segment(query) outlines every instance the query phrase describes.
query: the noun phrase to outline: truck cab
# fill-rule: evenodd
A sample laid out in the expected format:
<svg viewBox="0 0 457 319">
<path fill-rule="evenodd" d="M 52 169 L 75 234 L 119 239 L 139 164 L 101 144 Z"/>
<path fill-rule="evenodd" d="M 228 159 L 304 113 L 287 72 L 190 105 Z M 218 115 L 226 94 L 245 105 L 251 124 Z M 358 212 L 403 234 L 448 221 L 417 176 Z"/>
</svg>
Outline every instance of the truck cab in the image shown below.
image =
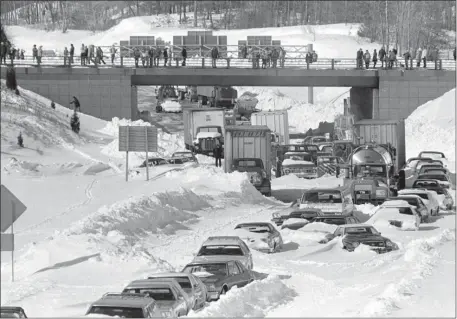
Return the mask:
<svg viewBox="0 0 457 319">
<path fill-rule="evenodd" d="M 291 174 L 295 175 L 300 178 L 312 179 L 318 177 L 317 167 L 313 161 L 312 155 L 306 152 L 288 152 L 284 154 L 284 159 L 282 163 L 282 175 L 287 175 Z"/>
<path fill-rule="evenodd" d="M 213 151 L 217 144 L 223 145 L 224 141 L 223 140 L 223 134 L 221 126 L 204 126 L 202 127 L 198 127 L 196 137 L 194 141 L 194 147 L 196 152 L 205 154 L 209 155 L 213 155 Z"/>
</svg>

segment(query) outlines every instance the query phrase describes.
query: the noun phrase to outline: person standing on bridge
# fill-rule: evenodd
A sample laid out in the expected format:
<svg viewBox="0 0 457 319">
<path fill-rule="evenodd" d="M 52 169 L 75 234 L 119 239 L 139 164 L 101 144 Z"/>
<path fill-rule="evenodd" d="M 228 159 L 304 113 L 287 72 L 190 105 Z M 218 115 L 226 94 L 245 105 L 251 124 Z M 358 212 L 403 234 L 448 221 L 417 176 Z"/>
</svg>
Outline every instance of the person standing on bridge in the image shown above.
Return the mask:
<svg viewBox="0 0 457 319">
<path fill-rule="evenodd" d="M 280 67 L 283 68 L 284 68 L 285 61 L 285 57 L 286 53 L 283 47 L 281 47 L 280 46 L 279 51 Z"/>
<path fill-rule="evenodd" d="M 182 62 L 182 66 L 186 66 L 187 52 L 186 47 L 184 46 L 181 52 L 182 57 L 183 61 Z"/>
<path fill-rule="evenodd" d="M 373 68 L 376 68 L 376 65 L 378 60 L 377 53 L 376 49 L 374 49 L 373 54 L 373 59 L 372 57 L 373 64 Z"/>
<path fill-rule="evenodd" d="M 427 57 L 428 53 L 426 48 L 424 48 L 422 52 L 422 56 L 423 66 L 424 68 L 428 68 L 427 67 L 426 61 L 427 63 Z"/>
<path fill-rule="evenodd" d="M 271 56 L 272 60 L 272 66 L 273 68 L 277 68 L 277 62 L 279 55 L 279 54 L 276 48 L 273 48 Z"/>
<path fill-rule="evenodd" d="M 357 52 L 357 58 L 356 56 L 357 64 L 357 68 L 359 69 L 363 69 L 363 50 L 360 48 Z"/>
<path fill-rule="evenodd" d="M 85 54 L 85 48 L 84 44 L 82 44 L 80 50 L 80 58 L 81 66 L 85 66 L 86 62 L 85 59 L 86 61 Z"/>
<path fill-rule="evenodd" d="M 89 47 L 86 45 L 84 48 L 84 55 L 85 61 L 85 65 L 90 64 L 89 59 L 90 58 L 89 53 Z"/>
<path fill-rule="evenodd" d="M 138 62 L 139 64 L 139 59 L 141 56 L 141 55 L 140 51 L 138 47 L 135 47 L 133 54 L 134 55 L 135 67 L 137 68 L 139 67 Z"/>
<path fill-rule="evenodd" d="M 213 151 L 215 159 L 215 163 L 216 167 L 221 167 L 221 161 L 223 153 L 223 150 L 219 142 L 216 145 L 216 146 Z"/>
<path fill-rule="evenodd" d="M 384 66 L 386 59 L 386 52 L 384 47 L 383 45 L 379 51 L 379 58 L 381 62 L 381 67 L 384 68 L 386 66 L 387 67 L 387 63 L 386 61 L 386 65 L 385 64 Z"/>
<path fill-rule="evenodd" d="M 168 49 L 166 46 L 163 52 L 164 62 L 164 67 L 167 67 L 168 58 L 169 56 Z"/>
<path fill-rule="evenodd" d="M 117 49 L 115 47 L 114 43 L 110 49 L 111 60 L 111 64 L 114 65 L 115 53 L 116 55 Z"/>
<path fill-rule="evenodd" d="M 160 59 L 162 54 L 161 48 L 159 47 L 158 46 L 154 54 L 154 58 L 155 62 L 154 66 L 159 66 Z"/>
<path fill-rule="evenodd" d="M 368 50 L 366 50 L 364 56 L 364 58 L 366 69 L 369 69 L 370 64 L 371 56 Z"/>
<path fill-rule="evenodd" d="M 34 63 L 36 59 L 37 61 L 38 50 L 35 44 L 33 46 L 32 53 L 33 57 L 33 61 Z"/>
<path fill-rule="evenodd" d="M 69 53 L 69 52 L 67 48 L 68 47 L 65 47 L 63 52 L 64 56 L 64 66 L 68 65 L 66 64 L 69 63 L 69 57 L 68 59 Z"/>
<path fill-rule="evenodd" d="M 43 51 L 42 46 L 39 46 L 38 50 L 37 55 L 38 66 L 40 66 L 42 57 L 43 55 Z"/>
<path fill-rule="evenodd" d="M 219 52 L 217 47 L 215 47 L 217 46 L 213 47 L 211 51 L 212 65 L 213 68 L 217 68 L 216 63 L 216 61 L 219 57 Z"/>
<path fill-rule="evenodd" d="M 2 42 L 0 44 L 0 64 L 2 63 L 6 64 L 6 56 L 7 48 L 6 43 Z"/>
<path fill-rule="evenodd" d="M 416 62 L 416 67 L 420 67 L 421 60 L 422 56 L 422 49 L 419 47 L 416 52 L 416 58 L 415 56 Z"/>
<path fill-rule="evenodd" d="M 408 50 L 403 54 L 405 61 L 405 69 L 407 70 L 409 69 L 409 65 L 411 57 L 410 50 Z"/>
<path fill-rule="evenodd" d="M 154 64 L 154 50 L 152 46 L 150 46 L 148 50 L 149 67 L 151 68 Z"/>
<path fill-rule="evenodd" d="M 74 53 L 75 49 L 72 43 L 70 46 L 70 53 L 69 51 L 70 56 L 69 63 L 70 65 L 74 63 Z"/>
</svg>

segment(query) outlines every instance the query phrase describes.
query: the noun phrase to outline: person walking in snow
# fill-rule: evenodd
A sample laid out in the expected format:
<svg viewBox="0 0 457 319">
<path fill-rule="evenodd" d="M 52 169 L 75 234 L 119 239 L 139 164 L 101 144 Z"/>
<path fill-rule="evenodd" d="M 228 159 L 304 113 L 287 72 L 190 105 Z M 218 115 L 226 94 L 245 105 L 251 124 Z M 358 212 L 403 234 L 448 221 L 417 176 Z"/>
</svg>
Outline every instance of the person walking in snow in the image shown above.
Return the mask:
<svg viewBox="0 0 457 319">
<path fill-rule="evenodd" d="M 217 167 L 221 167 L 221 161 L 223 153 L 223 150 L 219 142 L 218 144 L 217 142 L 216 146 L 213 151 L 215 159 L 215 166 Z"/>
<path fill-rule="evenodd" d="M 74 108 L 75 112 L 78 111 L 80 111 L 80 103 L 78 99 L 74 96 L 73 97 L 73 101 L 70 102 L 70 104 L 74 104 Z"/>
<path fill-rule="evenodd" d="M 382 68 L 387 67 L 386 54 L 386 52 L 384 46 L 382 46 L 382 47 L 379 51 L 379 58 L 381 62 L 381 66 Z"/>
<path fill-rule="evenodd" d="M 370 62 L 371 58 L 371 56 L 368 50 L 366 50 L 364 56 L 363 56 L 364 58 L 366 69 L 369 69 Z"/>
<path fill-rule="evenodd" d="M 427 68 L 427 57 L 428 53 L 426 48 L 424 48 L 422 52 L 422 56 L 423 66 L 425 68 Z"/>
<path fill-rule="evenodd" d="M 376 68 L 376 65 L 378 60 L 377 53 L 376 49 L 374 49 L 373 54 L 373 59 L 372 57 L 373 64 L 373 68 Z"/>
<path fill-rule="evenodd" d="M 416 58 L 415 56 L 416 62 L 416 67 L 420 67 L 422 56 L 422 49 L 419 47 L 416 52 Z"/>
</svg>

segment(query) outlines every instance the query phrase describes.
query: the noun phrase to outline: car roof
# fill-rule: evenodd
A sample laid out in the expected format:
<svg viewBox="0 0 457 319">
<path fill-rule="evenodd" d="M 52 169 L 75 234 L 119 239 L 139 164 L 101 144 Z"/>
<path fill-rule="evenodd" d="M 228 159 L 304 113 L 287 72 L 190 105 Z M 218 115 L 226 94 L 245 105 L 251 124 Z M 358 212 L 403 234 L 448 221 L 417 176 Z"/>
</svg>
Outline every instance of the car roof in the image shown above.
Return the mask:
<svg viewBox="0 0 457 319">
<path fill-rule="evenodd" d="M 236 227 L 243 226 L 274 226 L 271 223 L 267 222 L 249 222 L 245 223 L 241 223 L 236 225 Z"/>
<path fill-rule="evenodd" d="M 150 279 L 142 279 L 133 281 L 128 284 L 124 289 L 145 288 L 170 288 L 174 286 L 175 287 L 180 284 L 174 279 L 170 278 L 160 278 L 160 280 Z"/>
<path fill-rule="evenodd" d="M 200 265 L 215 264 L 223 264 L 227 265 L 230 262 L 237 262 L 237 260 L 214 260 L 216 261 L 208 260 L 203 260 L 201 261 L 193 261 L 187 264 L 184 268 L 190 266 Z"/>
<path fill-rule="evenodd" d="M 403 200 L 393 200 L 391 201 L 387 201 L 383 203 L 382 203 L 380 207 L 392 208 L 399 207 L 411 207 L 411 206 L 407 201 Z"/>
<path fill-rule="evenodd" d="M 146 294 L 116 293 L 107 293 L 98 300 L 92 303 L 91 307 L 96 306 L 105 306 L 120 307 L 124 307 L 141 308 L 146 307 L 155 302 L 155 300 L 151 298 Z"/>
<path fill-rule="evenodd" d="M 159 273 L 153 274 L 148 276 L 148 278 L 161 278 L 166 279 L 172 277 L 178 277 L 180 278 L 189 277 L 191 274 L 180 272 L 165 272 L 163 273 Z"/>
<path fill-rule="evenodd" d="M 305 190 L 304 193 L 310 192 L 323 191 L 341 191 L 347 188 L 344 186 L 339 186 L 337 187 L 315 187 Z"/>
<path fill-rule="evenodd" d="M 413 194 L 398 194 L 398 196 L 396 197 L 391 197 L 386 199 L 389 201 L 394 201 L 399 199 L 397 198 L 413 198 L 420 199 L 421 197 L 417 195 Z"/>
<path fill-rule="evenodd" d="M 209 237 L 205 242 L 204 240 L 203 246 L 206 245 L 233 245 L 231 244 L 239 245 L 242 240 L 237 236 L 211 236 L 213 237 Z"/>
<path fill-rule="evenodd" d="M 429 190 L 417 188 L 418 189 L 407 189 L 399 190 L 398 193 L 401 194 L 408 194 L 417 193 L 428 194 L 430 192 Z"/>
</svg>

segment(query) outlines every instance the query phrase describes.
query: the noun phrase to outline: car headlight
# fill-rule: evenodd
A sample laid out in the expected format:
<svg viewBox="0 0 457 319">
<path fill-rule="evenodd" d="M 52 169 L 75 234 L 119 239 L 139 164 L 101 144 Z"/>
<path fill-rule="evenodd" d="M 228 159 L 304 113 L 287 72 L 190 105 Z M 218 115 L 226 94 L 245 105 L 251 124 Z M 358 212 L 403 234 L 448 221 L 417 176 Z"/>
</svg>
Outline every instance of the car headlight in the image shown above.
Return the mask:
<svg viewBox="0 0 457 319">
<path fill-rule="evenodd" d="M 171 317 L 172 316 L 171 311 L 162 311 L 161 313 L 163 317 Z"/>
<path fill-rule="evenodd" d="M 393 247 L 393 243 L 390 241 L 386 241 L 385 245 L 386 243 L 386 246 L 391 247 Z"/>
</svg>

